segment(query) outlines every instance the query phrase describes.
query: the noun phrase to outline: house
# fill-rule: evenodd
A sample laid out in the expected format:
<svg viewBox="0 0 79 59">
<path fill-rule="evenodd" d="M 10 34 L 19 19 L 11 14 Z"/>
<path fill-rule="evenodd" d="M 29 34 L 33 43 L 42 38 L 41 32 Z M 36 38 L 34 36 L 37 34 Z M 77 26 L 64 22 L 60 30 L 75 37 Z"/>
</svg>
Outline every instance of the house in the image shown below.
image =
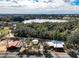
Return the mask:
<svg viewBox="0 0 79 59">
<path fill-rule="evenodd" d="M 20 48 L 23 44 L 23 42 L 17 38 L 11 38 L 7 40 L 7 50 L 15 49 Z"/>
<path fill-rule="evenodd" d="M 55 49 L 60 49 L 60 50 L 64 49 L 64 42 L 62 41 L 53 40 L 49 42 L 46 42 L 46 43 L 49 47 L 53 47 Z"/>
</svg>

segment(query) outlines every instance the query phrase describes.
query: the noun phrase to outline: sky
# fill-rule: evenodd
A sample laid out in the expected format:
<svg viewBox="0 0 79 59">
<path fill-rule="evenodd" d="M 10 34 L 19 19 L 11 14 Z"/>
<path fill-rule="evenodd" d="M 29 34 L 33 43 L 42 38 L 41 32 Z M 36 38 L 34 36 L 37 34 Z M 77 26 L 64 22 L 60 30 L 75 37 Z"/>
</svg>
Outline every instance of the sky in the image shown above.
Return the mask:
<svg viewBox="0 0 79 59">
<path fill-rule="evenodd" d="M 0 0 L 0 14 L 79 14 L 79 0 Z"/>
</svg>

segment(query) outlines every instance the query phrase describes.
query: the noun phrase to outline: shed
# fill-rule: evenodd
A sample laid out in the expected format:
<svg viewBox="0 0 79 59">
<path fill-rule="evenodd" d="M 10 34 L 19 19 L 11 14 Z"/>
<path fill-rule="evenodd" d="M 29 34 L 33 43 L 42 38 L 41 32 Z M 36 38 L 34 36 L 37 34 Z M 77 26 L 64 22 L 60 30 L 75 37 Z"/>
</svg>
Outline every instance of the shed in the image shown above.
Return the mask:
<svg viewBox="0 0 79 59">
<path fill-rule="evenodd" d="M 34 39 L 33 41 L 32 39 L 33 44 L 38 44 L 39 40 L 38 42 L 38 39 Z"/>
</svg>

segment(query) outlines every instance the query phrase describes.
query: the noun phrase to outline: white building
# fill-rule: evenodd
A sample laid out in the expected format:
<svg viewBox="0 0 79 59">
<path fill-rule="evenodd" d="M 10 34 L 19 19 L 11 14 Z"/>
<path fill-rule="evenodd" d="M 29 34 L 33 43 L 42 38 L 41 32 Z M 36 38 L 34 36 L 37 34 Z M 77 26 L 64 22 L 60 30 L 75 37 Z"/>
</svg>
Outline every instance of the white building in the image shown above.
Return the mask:
<svg viewBox="0 0 79 59">
<path fill-rule="evenodd" d="M 46 42 L 48 46 L 53 46 L 55 48 L 64 48 L 64 42 L 62 41 L 58 41 L 54 40 L 50 42 Z"/>
</svg>

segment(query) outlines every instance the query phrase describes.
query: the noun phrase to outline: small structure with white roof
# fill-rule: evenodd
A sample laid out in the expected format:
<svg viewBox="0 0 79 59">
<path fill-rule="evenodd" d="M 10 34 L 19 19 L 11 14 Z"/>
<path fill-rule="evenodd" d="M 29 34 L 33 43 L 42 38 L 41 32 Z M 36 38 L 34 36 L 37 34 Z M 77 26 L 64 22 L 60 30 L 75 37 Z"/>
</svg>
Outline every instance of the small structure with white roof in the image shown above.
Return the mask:
<svg viewBox="0 0 79 59">
<path fill-rule="evenodd" d="M 35 40 L 32 40 L 33 44 L 38 44 L 38 40 L 37 39 L 33 39 Z"/>
</svg>

